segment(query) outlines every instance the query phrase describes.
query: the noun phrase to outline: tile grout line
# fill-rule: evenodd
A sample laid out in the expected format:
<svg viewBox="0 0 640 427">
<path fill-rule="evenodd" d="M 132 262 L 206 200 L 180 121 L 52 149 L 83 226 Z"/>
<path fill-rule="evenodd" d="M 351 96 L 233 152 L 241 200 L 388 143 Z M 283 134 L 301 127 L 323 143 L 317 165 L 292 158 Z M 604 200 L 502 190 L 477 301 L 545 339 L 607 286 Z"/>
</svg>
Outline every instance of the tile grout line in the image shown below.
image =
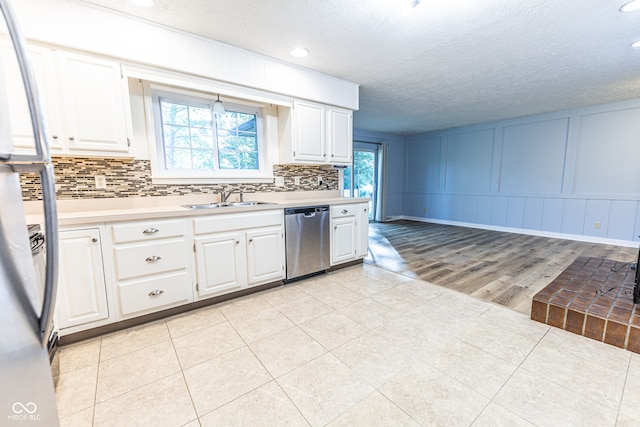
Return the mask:
<svg viewBox="0 0 640 427">
<path fill-rule="evenodd" d="M 502 408 L 510 413 L 514 414 L 520 418 L 530 423 L 534 424 L 533 422 L 516 413 L 509 409 L 504 407 L 494 400 L 504 388 L 506 385 L 520 369 L 527 370 L 521 367 L 535 349 L 539 346 L 542 341 L 549 333 L 551 329 L 549 328 L 538 341 L 536 344 L 528 353 L 517 366 L 516 368 L 503 383 L 501 386 L 476 418 L 474 421 L 475 422 L 480 415 L 485 411 L 488 406 L 492 403 Z"/>
<path fill-rule="evenodd" d="M 191 390 L 190 389 L 184 373 L 184 368 L 175 347 L 174 338 L 170 330 L 168 325 L 165 320 L 165 325 L 169 334 L 171 345 L 175 356 L 178 362 L 180 369 L 180 374 L 183 381 L 191 402 L 192 407 L 199 425 L 201 425 L 199 418 L 200 418 L 197 411 Z M 194 420 L 190 420 L 187 424 Z"/>
<path fill-rule="evenodd" d="M 626 391 L 627 382 L 629 379 L 630 372 L 631 368 L 631 364 L 633 360 L 633 357 L 630 357 L 628 362 L 626 376 L 625 374 L 625 379 L 622 390 L 622 394 L 620 398 L 620 401 L 618 405 L 616 416 L 615 425 L 617 425 L 620 416 L 620 412 L 622 408 L 622 406 Z"/>
</svg>

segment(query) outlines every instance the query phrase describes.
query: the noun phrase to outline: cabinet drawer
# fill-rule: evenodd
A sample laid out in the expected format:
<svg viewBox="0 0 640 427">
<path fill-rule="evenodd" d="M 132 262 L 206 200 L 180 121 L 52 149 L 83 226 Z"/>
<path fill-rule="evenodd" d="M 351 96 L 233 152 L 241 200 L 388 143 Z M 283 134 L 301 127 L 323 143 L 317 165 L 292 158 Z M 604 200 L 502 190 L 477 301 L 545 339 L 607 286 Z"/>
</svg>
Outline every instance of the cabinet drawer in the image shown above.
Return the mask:
<svg viewBox="0 0 640 427">
<path fill-rule="evenodd" d="M 113 225 L 111 228 L 113 242 L 117 244 L 122 243 L 153 240 L 174 237 L 180 237 L 185 234 L 186 220 L 159 220 L 157 221 L 144 221 L 132 223 Z"/>
<path fill-rule="evenodd" d="M 188 261 L 187 259 L 188 249 L 183 239 L 166 242 L 156 242 L 148 244 L 120 247 L 114 249 L 115 256 L 116 274 L 118 280 L 123 280 L 136 277 L 161 273 L 186 268 Z"/>
<path fill-rule="evenodd" d="M 344 205 L 331 206 L 331 218 L 337 218 L 350 216 L 354 216 L 357 211 L 357 205 L 346 204 Z"/>
<path fill-rule="evenodd" d="M 193 219 L 194 235 L 222 232 L 227 232 L 231 230 L 235 230 L 260 227 L 283 225 L 284 209 L 273 210 L 243 214 L 228 214 L 212 215 Z"/>
<path fill-rule="evenodd" d="M 189 293 L 190 289 L 189 286 L 190 282 L 186 272 L 183 271 L 162 276 L 142 280 L 118 286 L 120 308 L 122 316 L 127 316 L 138 312 L 142 312 L 187 302 L 191 300 Z"/>
</svg>

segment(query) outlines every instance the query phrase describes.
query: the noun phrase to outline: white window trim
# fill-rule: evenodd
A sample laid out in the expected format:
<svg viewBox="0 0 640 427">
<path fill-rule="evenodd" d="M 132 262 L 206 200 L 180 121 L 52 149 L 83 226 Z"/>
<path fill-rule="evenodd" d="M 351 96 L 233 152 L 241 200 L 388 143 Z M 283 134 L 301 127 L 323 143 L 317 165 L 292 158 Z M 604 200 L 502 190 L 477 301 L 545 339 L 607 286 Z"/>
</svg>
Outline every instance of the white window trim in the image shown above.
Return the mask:
<svg viewBox="0 0 640 427">
<path fill-rule="evenodd" d="M 152 182 L 160 184 L 205 184 L 228 183 L 271 183 L 273 179 L 273 151 L 271 147 L 270 134 L 264 113 L 268 106 L 260 103 L 227 97 L 220 95 L 220 100 L 227 105 L 236 106 L 241 110 L 257 114 L 259 118 L 257 125 L 259 146 L 259 170 L 236 170 L 220 169 L 213 171 L 175 170 L 166 170 L 164 166 L 164 150 L 159 146 L 163 143 L 161 138 L 157 138 L 162 132 L 160 120 L 156 120 L 159 115 L 159 109 L 158 96 L 169 97 L 179 95 L 195 98 L 217 100 L 217 94 L 199 92 L 178 88 L 159 85 L 148 82 L 143 82 L 145 105 L 148 126 L 147 127 L 149 154 L 152 172 Z"/>
</svg>

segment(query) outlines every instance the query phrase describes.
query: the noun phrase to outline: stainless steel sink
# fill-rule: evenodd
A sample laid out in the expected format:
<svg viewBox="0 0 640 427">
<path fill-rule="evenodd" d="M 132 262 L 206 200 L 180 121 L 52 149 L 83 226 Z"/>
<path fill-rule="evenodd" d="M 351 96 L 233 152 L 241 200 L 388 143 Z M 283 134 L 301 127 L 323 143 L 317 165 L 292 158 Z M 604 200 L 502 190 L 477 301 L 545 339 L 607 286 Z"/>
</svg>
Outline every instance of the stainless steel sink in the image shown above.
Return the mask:
<svg viewBox="0 0 640 427">
<path fill-rule="evenodd" d="M 251 201 L 245 201 L 243 202 L 219 202 L 202 204 L 198 204 L 182 205 L 184 207 L 190 209 L 208 209 L 230 207 L 235 207 L 254 206 L 268 204 L 274 204 L 269 202 Z"/>
</svg>

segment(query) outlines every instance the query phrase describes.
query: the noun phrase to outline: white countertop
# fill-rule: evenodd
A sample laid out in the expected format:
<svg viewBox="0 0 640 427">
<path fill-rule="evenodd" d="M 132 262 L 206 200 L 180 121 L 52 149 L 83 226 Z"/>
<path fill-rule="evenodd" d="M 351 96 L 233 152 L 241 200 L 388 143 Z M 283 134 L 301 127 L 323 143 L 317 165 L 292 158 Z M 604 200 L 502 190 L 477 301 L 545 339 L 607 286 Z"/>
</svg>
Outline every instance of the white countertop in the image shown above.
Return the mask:
<svg viewBox="0 0 640 427">
<path fill-rule="evenodd" d="M 313 192 L 253 193 L 245 194 L 244 201 L 261 201 L 270 203 L 254 206 L 228 207 L 205 209 L 190 209 L 182 205 L 212 203 L 218 201 L 215 195 L 202 195 L 100 199 L 58 200 L 58 223 L 60 227 L 92 224 L 119 221 L 130 221 L 157 218 L 180 217 L 226 214 L 295 207 L 322 205 L 332 205 L 368 202 L 368 198 L 341 198 L 338 191 L 319 191 Z M 41 202 L 25 202 L 26 218 L 28 224 L 35 224 L 43 222 Z"/>
</svg>

